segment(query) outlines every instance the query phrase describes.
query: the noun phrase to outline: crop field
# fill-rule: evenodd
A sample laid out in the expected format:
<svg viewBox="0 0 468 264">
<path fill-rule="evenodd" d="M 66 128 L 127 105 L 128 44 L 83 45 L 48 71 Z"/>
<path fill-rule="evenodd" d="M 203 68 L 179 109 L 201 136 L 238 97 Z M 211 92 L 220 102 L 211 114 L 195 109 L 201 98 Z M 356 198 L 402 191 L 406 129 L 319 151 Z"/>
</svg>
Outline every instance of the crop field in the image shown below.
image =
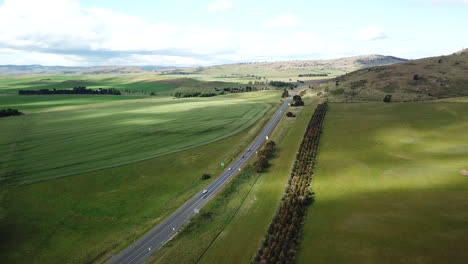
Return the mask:
<svg viewBox="0 0 468 264">
<path fill-rule="evenodd" d="M 44 108 L 13 118 L 5 118 L 1 119 L 0 140 L 2 165 L 0 172 L 9 184 L 20 184 L 29 183 L 129 163 L 220 140 L 245 129 L 261 118 L 270 108 L 270 104 L 258 103 L 245 99 L 219 96 L 215 98 L 177 99 L 166 97 L 130 100 L 119 100 L 103 103 Z M 46 104 L 55 105 L 53 101 L 37 102 L 31 104 Z M 58 105 L 62 104 L 63 97 L 58 97 Z M 24 96 L 25 100 L 30 100 L 29 96 Z M 47 100 L 51 97 L 44 96 Z"/>
<path fill-rule="evenodd" d="M 170 95 L 175 89 L 184 90 L 212 90 L 216 88 L 230 87 L 236 84 L 229 81 L 225 82 L 219 82 L 222 80 L 213 80 L 210 82 L 188 78 L 185 76 L 170 76 L 148 73 L 143 74 L 99 75 L 58 75 L 50 76 L 44 75 L 22 76 L 5 76 L 0 78 L 0 94 L 17 94 L 18 90 L 25 89 L 33 90 L 46 89 L 70 89 L 76 86 L 84 86 L 91 89 L 105 88 L 103 89 L 114 88 L 128 94 L 149 94 L 152 92 L 161 95 Z"/>
<path fill-rule="evenodd" d="M 54 107 L 53 96 L 44 101 L 44 105 L 30 108 L 23 117 L 30 117 L 21 122 L 15 117 L 0 119 L 2 133 L 8 134 L 5 130 L 26 122 L 31 124 L 31 129 L 23 132 L 15 129 L 17 136 L 26 136 L 26 132 L 51 133 L 51 138 L 43 138 L 42 144 L 48 148 L 58 147 L 54 154 L 48 150 L 29 159 L 20 168 L 36 168 L 29 165 L 48 166 L 49 161 L 68 162 L 59 145 L 53 143 L 55 139 L 60 139 L 62 133 L 70 133 L 70 138 L 64 138 L 62 144 L 71 144 L 74 137 L 91 140 L 89 144 L 68 145 L 67 150 L 71 149 L 70 155 L 82 154 L 73 150 L 81 147 L 86 153 L 85 158 L 93 156 L 99 161 L 102 154 L 113 155 L 110 160 L 120 154 L 111 146 L 124 143 L 117 149 L 133 151 L 130 156 L 150 153 L 150 141 L 139 143 L 129 136 L 142 137 L 141 133 L 148 132 L 152 126 L 158 129 L 167 128 L 168 133 L 153 133 L 155 140 L 159 137 L 166 137 L 166 141 L 171 140 L 171 134 L 175 133 L 179 138 L 172 138 L 173 151 L 169 151 L 171 146 L 164 145 L 170 153 L 153 158 L 146 157 L 141 161 L 94 171 L 98 163 L 94 163 L 93 171 L 27 185 L 12 185 L 7 188 L 3 203 L 5 216 L 0 224 L 1 239 L 0 258 L 8 263 L 82 263 L 101 262 L 127 245 L 161 220 L 209 182 L 201 180 L 201 174 L 206 173 L 216 176 L 221 172 L 220 161 L 228 164 L 253 138 L 277 105 L 280 93 L 276 91 L 265 91 L 208 98 L 188 99 L 174 99 L 162 97 L 143 98 L 84 104 L 78 104 Z M 108 150 L 104 152 L 93 152 L 93 148 L 102 140 L 107 141 Z M 109 132 L 106 136 L 95 138 L 86 136 L 94 130 L 97 136 L 102 133 L 99 124 Z M 197 139 L 196 134 L 202 131 L 206 135 L 212 134 L 212 138 Z M 77 172 L 81 168 L 71 164 L 67 171 Z M 43 173 L 41 178 L 32 178 L 39 181 L 49 178 L 50 174 Z M 187 150 L 182 145 L 183 141 L 191 144 Z M 129 156 L 121 156 L 120 160 L 127 163 L 124 159 L 131 160 Z M 158 151 L 158 146 L 153 144 L 151 151 Z M 23 178 L 13 183 L 26 183 Z M 77 96 L 79 100 L 86 100 L 86 96 Z M 68 99 L 60 96 L 57 100 L 64 101 Z M 163 110 L 165 119 L 161 121 Z M 132 146 L 129 142 L 140 146 Z M 35 176 L 42 174 L 30 173 Z"/>
<path fill-rule="evenodd" d="M 288 109 L 296 114 L 297 118 L 285 118 L 281 120 L 271 137 L 274 141 L 278 143 L 275 155 L 270 162 L 271 166 L 265 173 L 257 174 L 250 169 L 241 176 L 242 180 L 235 179 L 227 187 L 229 195 L 227 198 L 223 193 L 201 211 L 201 217 L 194 219 L 183 232 L 176 237 L 157 253 L 151 263 L 196 263 L 248 263 L 257 251 L 280 201 L 295 158 L 295 154 L 298 148 L 308 122 L 314 110 L 316 101 L 309 97 L 306 101 L 307 106 L 303 108 L 294 108 Z"/>
<path fill-rule="evenodd" d="M 331 104 L 325 122 L 316 171 L 313 177 L 313 190 L 316 194 L 316 201 L 308 210 L 298 263 L 409 263 L 413 264 L 444 263 L 458 264 L 467 263 L 468 255 L 466 248 L 468 241 L 468 177 L 462 174 L 468 167 L 468 104 L 460 102 L 423 102 L 419 103 L 403 103 Z"/>
</svg>

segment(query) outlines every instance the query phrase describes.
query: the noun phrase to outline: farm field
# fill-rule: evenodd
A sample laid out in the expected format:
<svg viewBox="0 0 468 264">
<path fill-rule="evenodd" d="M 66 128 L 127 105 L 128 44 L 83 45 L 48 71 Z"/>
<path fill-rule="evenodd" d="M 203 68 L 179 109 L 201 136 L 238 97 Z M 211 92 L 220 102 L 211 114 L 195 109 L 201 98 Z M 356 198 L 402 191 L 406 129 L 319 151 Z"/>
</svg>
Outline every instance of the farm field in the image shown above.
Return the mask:
<svg viewBox="0 0 468 264">
<path fill-rule="evenodd" d="M 139 133 L 149 125 L 148 120 L 159 121 L 158 111 L 167 110 L 165 117 L 175 124 L 172 132 L 202 129 L 203 124 L 210 133 L 205 130 L 204 135 L 217 132 L 219 126 L 236 128 L 230 131 L 219 132 L 220 137 L 207 141 L 197 141 L 204 145 L 183 150 L 174 148 L 174 153 L 110 168 L 83 173 L 68 177 L 40 182 L 33 184 L 8 187 L 3 201 L 5 216 L 0 224 L 1 240 L 0 258 L 8 263 L 82 263 L 101 262 L 127 245 L 161 220 L 210 181 L 201 181 L 201 174 L 208 173 L 215 176 L 221 171 L 220 162 L 228 164 L 252 139 L 269 117 L 278 102 L 279 91 L 265 91 L 208 98 L 188 99 L 174 99 L 157 97 L 146 99 L 133 99 L 94 104 L 30 109 L 31 113 L 21 117 L 46 115 L 41 118 L 50 122 L 55 119 L 58 129 L 69 128 L 73 123 L 60 128 L 58 124 L 95 113 L 105 113 L 112 118 L 103 117 L 94 121 L 110 124 L 107 130 L 115 132 L 109 137 L 115 137 L 119 132 L 112 128 L 112 123 L 119 123 L 125 120 L 125 112 L 133 122 L 130 127 Z M 179 142 L 194 142 L 189 133 L 184 133 L 184 138 L 171 142 L 175 146 L 180 146 Z M 146 145 L 143 144 L 133 150 L 132 156 L 144 151 Z M 128 141 L 120 136 L 120 140 L 105 144 L 110 145 Z M 73 129 L 78 129 L 86 123 L 82 119 Z M 76 131 L 76 138 L 82 133 L 87 136 L 88 130 Z M 208 118 L 212 119 L 215 124 L 209 126 Z M 193 118 L 190 123 L 183 115 Z M 61 157 L 50 155 L 48 160 Z M 132 148 L 129 144 L 119 149 Z M 218 117 L 224 122 L 216 122 Z M 98 155 L 91 152 L 87 155 Z M 97 141 L 89 145 L 99 144 Z M 141 127 L 136 121 L 142 122 Z M 62 111 L 68 111 L 66 116 Z M 165 126 L 158 126 L 161 130 Z"/>
<path fill-rule="evenodd" d="M 298 263 L 410 263 L 414 264 L 441 263 L 463 264 L 468 260 L 466 248 L 468 241 L 468 177 L 461 174 L 461 170 L 468 168 L 468 104 L 448 102 L 422 102 L 418 103 L 403 103 L 331 104 L 326 118 L 312 187 L 316 195 L 316 202 L 308 209 L 301 246 L 298 256 Z"/>
<path fill-rule="evenodd" d="M 306 101 L 307 106 L 303 108 L 291 108 L 290 110 L 296 114 L 297 118 L 283 118 L 270 138 L 278 143 L 275 156 L 271 161 L 271 166 L 265 173 L 257 174 L 248 167 L 240 177 L 235 179 L 226 187 L 227 191 L 222 193 L 202 211 L 200 217 L 194 219 L 182 233 L 171 241 L 157 253 L 151 263 L 193 263 L 197 261 L 201 263 L 248 263 L 256 252 L 280 201 L 295 158 L 295 154 L 299 146 L 306 126 L 315 108 L 315 98 L 309 97 Z"/>
<path fill-rule="evenodd" d="M 30 102 L 36 98 L 27 96 L 16 96 L 15 98 L 25 99 L 26 105 L 49 106 L 49 108 L 33 109 L 25 115 L 1 120 L 0 139 L 2 165 L 0 171 L 6 181 L 11 184 L 25 184 L 133 162 L 213 142 L 237 133 L 249 127 L 263 116 L 272 107 L 268 102 L 274 103 L 272 95 L 279 99 L 279 91 L 266 91 L 248 95 L 236 96 L 208 98 L 173 99 L 169 97 L 155 97 L 144 99 L 115 100 L 110 98 L 119 96 L 108 96 L 110 101 L 80 105 L 81 100 L 87 101 L 87 97 L 79 96 L 77 105 L 53 107 L 74 101 L 71 95 L 69 102 L 62 96 L 44 96 L 45 102 Z M 0 101 L 9 102 L 9 96 L 2 96 Z M 13 100 L 12 106 L 21 105 L 21 101 Z M 92 100 L 108 98 L 90 96 Z M 255 102 L 256 98 L 262 102 Z"/>
<path fill-rule="evenodd" d="M 186 78 L 186 76 L 171 76 L 152 73 L 139 73 L 137 74 L 126 74 L 114 75 L 110 74 L 94 75 L 36 75 L 14 76 L 0 76 L 0 94 L 17 94 L 19 90 L 24 89 L 34 90 L 45 89 L 70 89 L 76 86 L 84 86 L 91 89 L 106 88 L 115 88 L 126 94 L 134 94 L 138 95 L 154 93 L 158 95 L 171 95 L 175 89 L 184 90 L 212 91 L 215 87 L 220 88 L 237 86 L 232 81 L 222 82 L 219 80 L 205 81 L 201 79 Z"/>
</svg>

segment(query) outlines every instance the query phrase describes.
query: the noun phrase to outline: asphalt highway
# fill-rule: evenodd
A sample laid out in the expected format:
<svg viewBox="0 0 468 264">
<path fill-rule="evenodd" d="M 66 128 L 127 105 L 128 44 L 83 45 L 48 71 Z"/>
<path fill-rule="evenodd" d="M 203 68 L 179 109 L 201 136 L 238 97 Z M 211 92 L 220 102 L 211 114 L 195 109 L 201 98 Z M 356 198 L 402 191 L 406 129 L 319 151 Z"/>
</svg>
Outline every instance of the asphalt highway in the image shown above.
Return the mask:
<svg viewBox="0 0 468 264">
<path fill-rule="evenodd" d="M 176 234 L 191 218 L 197 214 L 202 207 L 206 204 L 230 181 L 255 154 L 266 140 L 280 120 L 292 99 L 300 88 L 300 84 L 289 97 L 284 99 L 281 106 L 256 138 L 238 157 L 235 161 L 228 166 L 225 171 L 204 189 L 206 193 L 202 190 L 182 205 L 170 216 L 139 239 L 125 249 L 108 260 L 108 264 L 136 264 L 145 263 L 145 261 Z"/>
</svg>

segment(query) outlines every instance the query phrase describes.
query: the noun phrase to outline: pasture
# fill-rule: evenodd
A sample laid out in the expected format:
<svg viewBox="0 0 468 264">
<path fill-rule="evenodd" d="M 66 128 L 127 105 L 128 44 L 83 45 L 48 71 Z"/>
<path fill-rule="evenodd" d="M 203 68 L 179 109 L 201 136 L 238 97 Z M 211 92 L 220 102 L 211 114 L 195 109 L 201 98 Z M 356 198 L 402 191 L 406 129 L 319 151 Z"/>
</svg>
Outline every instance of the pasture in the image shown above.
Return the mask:
<svg viewBox="0 0 468 264">
<path fill-rule="evenodd" d="M 45 101 L 32 102 L 30 101 L 40 97 L 16 96 L 14 102 L 9 104 L 10 96 L 1 96 L 0 102 L 22 109 L 22 103 L 16 99 L 25 99 L 26 110 L 32 105 L 37 107 L 47 105 L 47 108 L 33 109 L 22 116 L 0 119 L 0 132 L 1 162 L 0 173 L 9 184 L 27 184 L 49 179 L 130 163 L 217 141 L 242 131 L 264 116 L 271 106 L 266 103 L 258 103 L 248 99 L 239 99 L 234 96 L 228 97 L 177 99 L 166 97 L 156 97 L 145 99 L 114 100 L 117 96 L 89 96 L 89 101 L 99 101 L 93 104 L 79 104 L 87 97 L 79 96 L 74 106 L 72 95 L 68 100 L 63 96 L 43 96 Z M 260 99 L 262 94 L 267 95 L 278 92 L 256 92 Z M 99 102 L 100 98 L 106 101 L 109 97 L 109 102 Z M 70 102 L 69 106 L 55 106 L 64 104 Z M 251 95 L 250 99 L 256 97 Z"/>
<path fill-rule="evenodd" d="M 220 80 L 209 82 L 188 78 L 185 76 L 169 76 L 151 73 L 141 73 L 137 74 L 122 74 L 118 75 L 114 74 L 90 75 L 36 75 L 14 76 L 0 76 L 0 94 L 17 94 L 18 90 L 25 89 L 29 90 L 50 89 L 70 89 L 76 86 L 84 86 L 91 89 L 106 88 L 114 88 L 119 90 L 125 94 L 133 94 L 138 95 L 154 93 L 158 95 L 171 95 L 175 89 L 182 90 L 212 91 L 217 88 L 240 86 L 231 82 L 220 82 Z"/>
<path fill-rule="evenodd" d="M 468 226 L 468 177 L 461 174 L 461 170 L 468 168 L 468 104 L 448 102 L 422 102 L 418 103 L 403 103 L 331 104 L 326 118 L 312 187 L 316 195 L 316 202 L 308 209 L 301 246 L 298 256 L 298 263 L 393 263 L 408 263 L 415 264 L 442 263 L 461 264 L 467 262 Z"/>
<path fill-rule="evenodd" d="M 75 137 L 96 140 L 87 144 L 67 145 L 71 152 L 63 155 L 59 147 L 55 154 L 45 150 L 33 158 L 45 161 L 41 164 L 29 159 L 21 168 L 35 168 L 28 163 L 35 163 L 39 166 L 48 166 L 47 160 L 68 161 L 67 156 L 79 154 L 73 148 L 80 148 L 89 153 L 85 157 L 95 156 L 94 161 L 100 160 L 101 155 L 113 155 L 107 160 L 113 160 L 122 153 L 118 150 L 127 150 L 128 154 L 119 158 L 125 165 L 118 164 L 104 169 L 96 170 L 97 162 L 92 171 L 45 181 L 51 175 L 44 173 L 35 184 L 19 185 L 15 184 L 6 188 L 3 204 L 5 214 L 0 224 L 1 241 L 0 258 L 8 263 L 100 263 L 133 241 L 161 220 L 209 182 L 200 179 L 203 172 L 216 176 L 221 172 L 220 162 L 230 163 L 233 159 L 253 138 L 272 113 L 280 95 L 279 91 L 267 91 L 208 98 L 186 99 L 175 99 L 160 97 L 133 99 L 55 107 L 53 102 L 49 102 L 49 107 L 30 108 L 25 114 L 31 118 L 33 128 L 42 133 L 55 133 L 51 139 L 43 138 L 42 144 L 50 148 L 61 145 L 52 143 L 63 133 L 73 133 L 61 143 L 70 144 L 69 140 Z M 128 136 L 144 137 L 164 137 L 174 146 L 162 145 L 172 154 L 162 154 L 154 159 L 143 155 L 159 149 L 157 145 L 151 145 L 151 139 L 145 142 L 132 141 Z M 103 152 L 93 152 L 100 140 L 105 140 L 110 148 Z M 0 129 L 12 129 L 19 120 L 5 118 L 9 124 Z M 96 134 L 109 133 L 97 138 L 87 137 L 93 127 Z M 76 172 L 81 168 L 71 163 L 67 171 Z M 196 139 L 196 133 L 215 136 L 211 138 Z M 169 129 L 164 133 L 151 133 L 151 129 Z M 133 155 L 140 155 L 144 160 L 131 162 Z M 21 131 L 15 130 L 19 137 L 25 134 Z M 170 142 L 172 133 L 178 135 Z M 41 122 L 35 119 L 42 115 Z M 166 119 L 161 121 L 163 113 Z M 189 143 L 183 148 L 183 142 Z M 112 145 L 124 143 L 118 147 Z"/>
</svg>

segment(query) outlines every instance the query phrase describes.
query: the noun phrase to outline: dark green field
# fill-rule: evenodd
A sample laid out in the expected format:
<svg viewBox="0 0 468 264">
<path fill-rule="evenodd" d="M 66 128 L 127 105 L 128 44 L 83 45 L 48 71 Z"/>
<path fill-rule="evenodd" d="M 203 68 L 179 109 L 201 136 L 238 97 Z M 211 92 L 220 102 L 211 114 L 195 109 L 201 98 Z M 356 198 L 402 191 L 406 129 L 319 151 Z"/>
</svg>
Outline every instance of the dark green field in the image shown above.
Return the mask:
<svg viewBox="0 0 468 264">
<path fill-rule="evenodd" d="M 318 159 L 318 163 L 312 187 L 316 194 L 316 202 L 309 208 L 298 263 L 406 263 L 417 264 L 440 263 L 462 264 L 467 263 L 468 225 L 468 177 L 461 174 L 461 170 L 468 169 L 468 103 L 433 102 L 424 103 L 385 104 L 381 103 L 357 104 L 332 104 L 326 118 Z"/>
</svg>

